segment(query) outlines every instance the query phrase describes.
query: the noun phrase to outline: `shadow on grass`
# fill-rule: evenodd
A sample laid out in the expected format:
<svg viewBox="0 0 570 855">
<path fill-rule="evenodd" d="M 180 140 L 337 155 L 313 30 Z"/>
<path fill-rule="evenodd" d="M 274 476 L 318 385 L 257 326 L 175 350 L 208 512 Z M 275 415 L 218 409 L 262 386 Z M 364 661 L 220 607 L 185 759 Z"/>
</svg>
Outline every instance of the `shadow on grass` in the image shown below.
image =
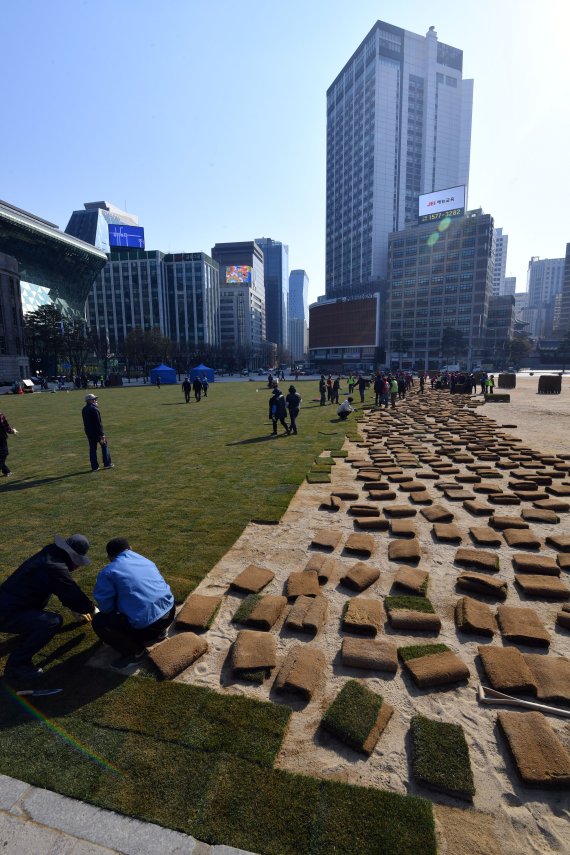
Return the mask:
<svg viewBox="0 0 570 855">
<path fill-rule="evenodd" d="M 280 433 L 276 435 L 270 434 L 258 437 L 251 438 L 229 443 L 226 443 L 226 447 L 233 446 L 238 446 L 242 445 L 259 443 L 264 442 L 271 440 L 275 438 L 283 438 L 289 435 L 288 434 Z"/>
<path fill-rule="evenodd" d="M 87 662 L 92 655 L 96 645 L 69 658 L 64 662 L 59 661 L 52 667 L 32 686 L 36 690 L 61 688 L 63 691 L 56 695 L 34 698 L 33 703 L 42 717 L 54 718 L 72 713 L 88 705 L 119 686 L 127 679 L 126 675 L 87 666 Z M 33 688 L 30 684 L 4 678 L 0 682 L 1 694 L 10 696 L 16 705 L 18 703 L 13 693 L 20 690 Z"/>
<path fill-rule="evenodd" d="M 53 482 L 57 482 L 65 479 L 82 475 L 91 475 L 91 470 L 84 469 L 80 471 L 54 477 L 33 480 L 21 482 L 10 482 L 0 488 L 0 492 L 14 492 L 48 484 Z"/>
</svg>

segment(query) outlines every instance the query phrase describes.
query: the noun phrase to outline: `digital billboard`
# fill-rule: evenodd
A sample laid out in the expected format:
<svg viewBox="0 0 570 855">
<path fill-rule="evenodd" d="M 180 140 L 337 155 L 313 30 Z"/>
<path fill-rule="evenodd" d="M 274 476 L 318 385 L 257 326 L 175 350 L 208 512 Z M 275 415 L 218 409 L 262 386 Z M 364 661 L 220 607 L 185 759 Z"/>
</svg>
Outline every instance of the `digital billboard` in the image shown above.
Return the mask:
<svg viewBox="0 0 570 855">
<path fill-rule="evenodd" d="M 449 217 L 449 218 L 463 216 L 465 212 L 465 185 L 424 194 L 419 196 L 418 217 L 419 224 L 438 220 Z"/>
<path fill-rule="evenodd" d="M 228 265 L 226 268 L 226 274 L 225 281 L 226 285 L 245 285 L 250 286 L 252 283 L 252 269 L 250 266 L 242 265 Z"/>
<path fill-rule="evenodd" d="M 144 228 L 137 226 L 127 225 L 109 224 L 109 243 L 111 248 L 116 247 L 125 247 L 145 250 L 144 234 Z"/>
</svg>

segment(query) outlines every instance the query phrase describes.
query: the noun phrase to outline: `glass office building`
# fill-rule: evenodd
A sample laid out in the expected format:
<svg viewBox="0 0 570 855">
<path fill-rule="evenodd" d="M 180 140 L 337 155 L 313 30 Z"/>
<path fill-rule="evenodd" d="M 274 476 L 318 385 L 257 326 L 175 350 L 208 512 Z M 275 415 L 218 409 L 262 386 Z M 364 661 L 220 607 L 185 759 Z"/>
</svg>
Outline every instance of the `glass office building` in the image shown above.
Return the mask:
<svg viewBox="0 0 570 855">
<path fill-rule="evenodd" d="M 379 20 L 327 90 L 326 249 L 326 297 L 333 298 L 366 295 L 379 291 L 387 273 L 388 235 L 417 222 L 419 194 L 468 184 L 469 169 L 473 80 L 462 80 L 463 51 L 440 42 L 433 26 L 424 37 Z"/>
<path fill-rule="evenodd" d="M 267 238 L 259 238 L 254 241 L 263 250 L 264 264 L 265 304 L 266 322 L 266 340 L 276 343 L 279 348 L 286 349 L 288 345 L 288 301 L 289 281 L 288 246 L 278 241 Z"/>
<path fill-rule="evenodd" d="M 443 331 L 450 328 L 463 334 L 466 350 L 461 354 L 461 362 L 471 368 L 483 356 L 490 298 L 492 294 L 494 265 L 493 244 L 493 218 L 479 209 L 449 222 L 447 228 L 430 224 L 418 225 L 389 236 L 388 261 L 388 284 L 386 314 L 386 340 L 387 364 L 402 362 L 404 367 L 424 370 L 441 368 Z"/>
<path fill-rule="evenodd" d="M 165 254 L 158 251 L 123 250 L 109 254 L 109 262 L 93 286 L 86 304 L 87 319 L 90 327 L 109 339 L 112 352 L 119 352 L 130 330 L 136 327 L 148 330 L 157 327 L 173 341 L 191 349 L 204 344 L 219 345 L 219 296 L 218 265 L 204 253 Z"/>
</svg>

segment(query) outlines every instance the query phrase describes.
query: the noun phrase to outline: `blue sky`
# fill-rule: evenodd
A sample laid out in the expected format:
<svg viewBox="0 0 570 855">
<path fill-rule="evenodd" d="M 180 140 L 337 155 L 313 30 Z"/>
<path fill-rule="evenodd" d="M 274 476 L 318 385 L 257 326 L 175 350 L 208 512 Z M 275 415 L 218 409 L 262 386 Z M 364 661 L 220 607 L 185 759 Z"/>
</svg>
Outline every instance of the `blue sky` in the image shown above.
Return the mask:
<svg viewBox="0 0 570 855">
<path fill-rule="evenodd" d="M 464 76 L 475 80 L 469 207 L 484 207 L 509 236 L 507 275 L 517 275 L 517 290 L 524 290 L 529 257 L 562 257 L 570 237 L 569 197 L 570 67 L 565 39 L 570 19 L 565 3 L 554 0 L 481 0 L 451 4 L 357 0 L 290 0 L 285 4 L 244 0 L 20 0 L 0 6 L 3 48 L 0 57 L 3 127 L 0 136 L 0 197 L 64 227 L 73 209 L 102 198 L 139 215 L 149 249 L 209 252 L 215 242 L 271 237 L 290 245 L 290 268 L 304 267 L 309 275 L 311 301 L 324 291 L 326 89 L 378 18 L 421 34 L 434 24 L 440 40 L 464 50 Z"/>
</svg>

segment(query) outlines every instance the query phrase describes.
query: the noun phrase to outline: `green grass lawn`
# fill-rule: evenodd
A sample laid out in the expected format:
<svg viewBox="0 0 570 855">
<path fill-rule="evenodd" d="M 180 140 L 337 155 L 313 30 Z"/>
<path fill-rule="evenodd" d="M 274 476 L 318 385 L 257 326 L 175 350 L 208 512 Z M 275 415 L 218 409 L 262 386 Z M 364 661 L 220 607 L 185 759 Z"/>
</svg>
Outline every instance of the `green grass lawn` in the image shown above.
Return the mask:
<svg viewBox="0 0 570 855">
<path fill-rule="evenodd" d="M 291 774 L 272 768 L 292 712 L 285 706 L 220 694 L 186 684 L 157 682 L 151 678 L 123 676 L 83 666 L 96 645 L 90 627 L 78 625 L 64 609 L 65 627 L 35 660 L 45 668 L 44 686 L 64 686 L 63 694 L 36 700 L 33 706 L 15 698 L 9 686 L 0 681 L 0 771 L 37 785 L 192 834 L 200 839 L 274 855 L 436 852 L 430 802 Z M 180 387 L 143 387 L 101 390 L 100 407 L 116 470 L 91 473 L 81 417 L 83 392 L 4 397 L 0 407 L 20 435 L 9 439 L 12 479 L 0 479 L 3 535 L 0 542 L 0 580 L 52 539 L 54 534 L 84 533 L 91 541 L 92 566 L 78 572 L 76 578 L 89 594 L 96 575 L 105 562 L 105 544 L 112 536 L 127 536 L 133 548 L 155 561 L 181 602 L 226 552 L 250 520 L 278 521 L 322 450 L 339 451 L 347 431 L 354 435 L 355 423 L 338 423 L 334 407 L 319 408 L 316 381 L 296 384 L 303 398 L 298 436 L 271 438 L 267 414 L 269 394 L 261 381 L 210 385 L 208 399 L 186 406 Z M 0 635 L 0 670 L 13 643 L 12 637 Z"/>
</svg>

